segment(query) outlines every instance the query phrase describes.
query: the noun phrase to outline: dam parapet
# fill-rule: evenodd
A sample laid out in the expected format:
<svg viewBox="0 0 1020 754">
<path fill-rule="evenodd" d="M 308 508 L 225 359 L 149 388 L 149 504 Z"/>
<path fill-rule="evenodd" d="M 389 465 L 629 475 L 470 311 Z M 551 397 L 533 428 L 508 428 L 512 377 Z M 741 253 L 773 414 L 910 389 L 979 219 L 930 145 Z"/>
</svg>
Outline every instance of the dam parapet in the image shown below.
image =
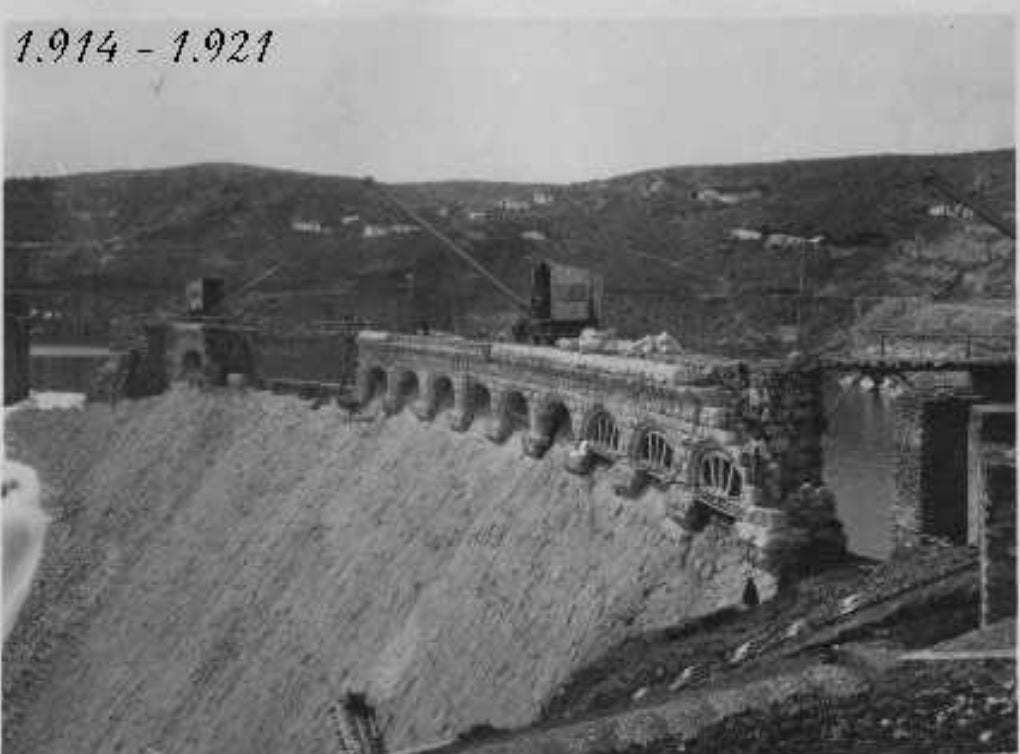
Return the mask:
<svg viewBox="0 0 1020 754">
<path fill-rule="evenodd" d="M 748 362 L 690 353 L 663 362 L 615 355 L 570 352 L 549 347 L 476 341 L 454 336 L 421 336 L 362 330 L 358 337 L 358 397 L 363 405 L 379 401 L 388 415 L 408 407 L 420 420 L 431 421 L 443 413 L 453 430 L 465 431 L 473 427 L 495 442 L 503 442 L 519 431 L 524 454 L 538 459 L 557 441 L 574 443 L 594 463 L 567 468 L 575 472 L 598 464 L 609 466 L 619 495 L 636 498 L 650 484 L 668 491 L 667 523 L 681 534 L 702 528 L 710 518 L 730 523 L 764 565 L 785 565 L 806 547 L 819 557 L 842 554 L 845 544 L 832 497 L 822 486 L 822 435 L 824 424 L 820 367 L 809 360 Z"/>
</svg>

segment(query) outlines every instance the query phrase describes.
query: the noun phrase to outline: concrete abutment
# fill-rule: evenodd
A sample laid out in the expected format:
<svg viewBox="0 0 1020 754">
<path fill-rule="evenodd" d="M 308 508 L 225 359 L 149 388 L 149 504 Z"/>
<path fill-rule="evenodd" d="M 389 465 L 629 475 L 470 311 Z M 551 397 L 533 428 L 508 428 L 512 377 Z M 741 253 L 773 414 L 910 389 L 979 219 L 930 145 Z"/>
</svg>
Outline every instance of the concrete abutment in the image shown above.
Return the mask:
<svg viewBox="0 0 1020 754">
<path fill-rule="evenodd" d="M 1013 402 L 1012 390 L 1006 390 L 1003 380 L 976 379 L 967 373 L 951 373 L 945 376 L 914 375 L 915 387 L 897 398 L 895 404 L 898 446 L 896 474 L 896 498 L 893 504 L 893 540 L 896 548 L 910 548 L 930 538 L 958 545 L 979 543 L 980 519 L 974 508 L 975 484 L 981 484 L 981 466 L 975 446 L 982 431 L 975 423 L 975 416 L 985 416 L 981 405 L 999 400 Z M 1008 442 L 1015 446 L 1015 437 L 1010 432 Z M 1002 420 L 989 418 L 992 426 Z M 991 385 L 998 388 L 987 393 Z"/>
<path fill-rule="evenodd" d="M 1004 404 L 985 404 L 971 407 L 967 435 L 969 472 L 968 479 L 968 541 L 978 546 L 980 555 L 981 625 L 987 625 L 1000 619 L 1015 616 L 1017 608 L 1016 557 L 1016 509 L 1015 406 Z"/>
</svg>

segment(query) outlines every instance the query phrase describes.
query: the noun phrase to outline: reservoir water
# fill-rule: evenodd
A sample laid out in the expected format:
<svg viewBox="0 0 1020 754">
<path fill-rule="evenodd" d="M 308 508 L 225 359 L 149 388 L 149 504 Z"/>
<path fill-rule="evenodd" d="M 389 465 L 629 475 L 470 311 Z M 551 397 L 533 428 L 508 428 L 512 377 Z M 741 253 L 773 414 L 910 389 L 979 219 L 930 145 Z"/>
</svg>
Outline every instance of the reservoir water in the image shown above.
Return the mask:
<svg viewBox="0 0 1020 754">
<path fill-rule="evenodd" d="M 835 492 L 839 513 L 852 551 L 865 556 L 886 558 L 892 550 L 891 507 L 895 497 L 895 474 L 899 444 L 894 411 L 894 400 L 889 394 L 879 391 L 868 391 L 856 386 L 842 388 L 834 378 L 827 382 L 825 392 L 828 426 L 823 444 L 825 457 L 824 481 Z"/>
<path fill-rule="evenodd" d="M 96 369 L 110 357 L 112 352 L 108 347 L 92 345 L 33 343 L 30 348 L 30 368 L 32 389 L 36 391 L 86 392 Z"/>
</svg>

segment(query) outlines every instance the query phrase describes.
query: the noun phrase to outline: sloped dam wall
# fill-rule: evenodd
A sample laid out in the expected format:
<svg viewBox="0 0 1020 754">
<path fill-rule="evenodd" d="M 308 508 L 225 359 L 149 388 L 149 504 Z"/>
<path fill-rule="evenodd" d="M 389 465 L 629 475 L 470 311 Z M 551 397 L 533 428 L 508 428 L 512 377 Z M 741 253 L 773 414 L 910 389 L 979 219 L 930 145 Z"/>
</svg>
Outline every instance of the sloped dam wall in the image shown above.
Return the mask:
<svg viewBox="0 0 1020 754">
<path fill-rule="evenodd" d="M 626 636 L 738 602 L 749 575 L 767 589 L 769 576 L 756 570 L 730 528 L 711 523 L 695 534 L 679 535 L 664 523 L 666 500 L 654 485 L 632 501 L 616 495 L 605 470 L 578 477 L 563 471 L 568 445 L 556 444 L 540 459 L 525 456 L 520 442 L 493 443 L 474 428 L 456 434 L 441 417 L 422 423 L 407 410 L 362 424 L 332 405 L 316 410 L 294 398 L 255 392 L 176 389 L 155 398 L 72 411 L 18 411 L 6 418 L 7 453 L 36 467 L 48 488 L 46 507 L 53 517 L 39 580 L 4 651 L 4 747 L 6 752 L 268 752 L 328 752 L 335 748 L 326 710 L 347 688 L 364 689 L 375 704 L 390 748 L 449 736 L 479 723 L 515 727 L 533 720 L 543 702 L 572 671 Z"/>
</svg>

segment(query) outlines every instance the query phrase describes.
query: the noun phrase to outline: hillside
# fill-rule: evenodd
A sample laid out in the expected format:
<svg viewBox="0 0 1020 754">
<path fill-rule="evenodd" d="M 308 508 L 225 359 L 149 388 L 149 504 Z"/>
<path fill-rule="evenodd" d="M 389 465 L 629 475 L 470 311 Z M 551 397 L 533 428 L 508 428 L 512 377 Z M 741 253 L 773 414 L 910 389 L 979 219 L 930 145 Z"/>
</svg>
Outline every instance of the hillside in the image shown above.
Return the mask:
<svg viewBox="0 0 1020 754">
<path fill-rule="evenodd" d="M 542 257 L 593 268 L 607 276 L 607 323 L 630 335 L 669 329 L 687 342 L 727 350 L 775 350 L 777 326 L 803 320 L 811 342 L 824 344 L 888 296 L 958 303 L 1013 299 L 1014 244 L 920 182 L 930 168 L 1007 218 L 1015 214 L 1013 150 L 993 152 L 936 156 L 884 156 L 712 167 L 671 167 L 604 180 L 557 186 L 462 181 L 397 185 L 388 188 L 465 246 L 514 289 L 526 294 L 529 264 Z M 278 273 L 233 303 L 250 318 L 314 319 L 359 313 L 391 326 L 413 326 L 422 320 L 461 332 L 493 331 L 507 325 L 514 308 L 505 298 L 358 179 L 304 174 L 243 166 L 209 164 L 162 170 L 90 174 L 50 179 L 13 179 L 5 182 L 5 243 L 9 280 L 51 292 L 35 299 L 74 315 L 97 317 L 179 306 L 182 281 L 198 275 L 223 275 L 235 289 L 276 262 L 285 263 Z M 798 308 L 794 297 L 802 278 L 810 300 Z"/>
<path fill-rule="evenodd" d="M 563 472 L 563 446 L 539 462 L 523 457 L 518 438 L 497 447 L 474 432 L 455 434 L 440 420 L 423 426 L 406 413 L 370 424 L 350 424 L 338 408 L 315 410 L 293 399 L 258 393 L 180 391 L 115 408 L 93 403 L 78 411 L 17 410 L 4 422 L 8 453 L 35 466 L 51 493 L 45 505 L 53 519 L 38 580 L 4 650 L 4 752 L 158 751 L 163 752 L 323 752 L 335 750 L 325 710 L 347 688 L 363 688 L 378 702 L 390 746 L 432 741 L 483 724 L 514 728 L 534 720 L 549 695 L 572 671 L 626 638 L 708 612 L 739 599 L 749 572 L 728 532 L 714 526 L 681 545 L 660 528 L 662 493 L 650 491 L 636 504 L 616 498 L 604 473 L 581 479 Z"/>
</svg>

